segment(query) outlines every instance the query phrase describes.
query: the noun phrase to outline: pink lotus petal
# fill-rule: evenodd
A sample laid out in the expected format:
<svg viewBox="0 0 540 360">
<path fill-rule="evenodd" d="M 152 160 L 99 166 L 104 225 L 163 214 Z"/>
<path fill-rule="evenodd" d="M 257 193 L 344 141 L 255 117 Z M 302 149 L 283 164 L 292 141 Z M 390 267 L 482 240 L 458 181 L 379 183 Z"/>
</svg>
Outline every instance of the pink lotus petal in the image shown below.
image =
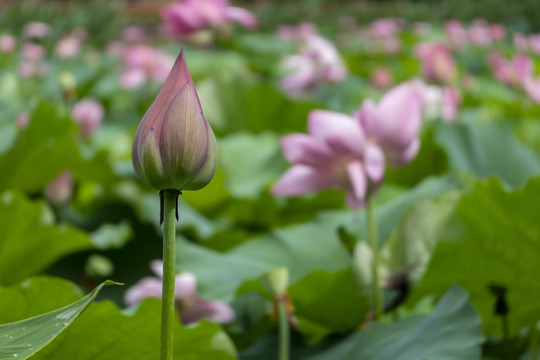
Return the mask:
<svg viewBox="0 0 540 360">
<path fill-rule="evenodd" d="M 150 267 L 153 272 L 159 277 L 162 278 L 163 276 L 163 261 L 159 260 L 154 260 L 150 263 Z"/>
<path fill-rule="evenodd" d="M 363 131 L 357 124 L 352 117 L 340 113 L 323 110 L 314 110 L 309 113 L 308 126 L 309 132 L 318 140 L 327 144 L 330 149 L 336 154 L 341 155 L 360 155 L 363 150 L 365 139 Z"/>
<path fill-rule="evenodd" d="M 395 166 L 399 167 L 404 166 L 411 162 L 416 156 L 417 155 L 420 148 L 420 141 L 418 138 L 413 140 L 409 146 L 397 156 L 395 156 Z"/>
<path fill-rule="evenodd" d="M 364 165 L 366 174 L 370 180 L 375 181 L 380 181 L 384 177 L 385 165 L 385 156 L 381 148 L 376 145 L 372 144 L 368 144 L 365 149 L 364 154 Z"/>
<path fill-rule="evenodd" d="M 226 11 L 226 18 L 244 27 L 249 29 L 253 29 L 258 26 L 258 22 L 254 15 L 250 12 L 242 8 L 236 7 L 228 7 Z"/>
<path fill-rule="evenodd" d="M 442 93 L 442 118 L 444 122 L 451 123 L 456 120 L 458 113 L 459 105 L 461 101 L 461 96 L 458 90 L 450 87 L 444 87 Z"/>
<path fill-rule="evenodd" d="M 81 130 L 81 134 L 83 138 L 88 138 L 94 133 L 101 123 L 103 119 L 104 113 L 104 109 L 100 102 L 94 99 L 83 99 L 75 104 L 73 108 L 71 113 L 73 118 L 80 126 Z"/>
<path fill-rule="evenodd" d="M 336 180 L 336 176 L 331 170 L 314 168 L 304 165 L 295 165 L 288 169 L 273 187 L 271 191 L 273 195 L 286 196 L 295 196 L 319 191 L 335 187 Z"/>
<path fill-rule="evenodd" d="M 539 104 L 540 104 L 540 78 L 535 79 L 531 78 L 524 80 L 524 88 L 528 96 L 534 101 Z"/>
<path fill-rule="evenodd" d="M 193 297 L 197 295 L 197 282 L 195 276 L 190 273 L 184 272 L 179 274 L 175 278 L 175 299 L 188 299 Z"/>
<path fill-rule="evenodd" d="M 142 279 L 129 289 L 127 290 L 124 298 L 124 302 L 129 306 L 137 305 L 145 299 L 150 297 L 155 298 L 161 298 L 162 294 L 162 280 L 155 278 L 148 277 Z"/>
<path fill-rule="evenodd" d="M 305 134 L 291 134 L 281 139 L 281 147 L 286 158 L 289 162 L 317 167 L 322 166 L 327 166 L 336 160 L 329 149 L 314 138 Z"/>
<path fill-rule="evenodd" d="M 235 314 L 232 308 L 227 304 L 223 302 L 202 300 L 203 299 L 195 299 L 188 307 L 181 303 L 180 304 L 180 316 L 183 324 L 185 325 L 197 322 L 205 318 L 218 323 L 229 323 L 235 320 Z"/>
<path fill-rule="evenodd" d="M 346 169 L 350 184 L 350 191 L 353 197 L 359 201 L 365 200 L 368 185 L 367 182 L 368 182 L 363 166 L 362 162 L 358 160 L 354 160 L 347 163 Z"/>
<path fill-rule="evenodd" d="M 346 196 L 346 202 L 348 206 L 352 209 L 359 209 L 364 208 L 366 204 L 365 199 L 361 199 L 357 198 L 352 190 L 348 190 Z"/>
<path fill-rule="evenodd" d="M 139 87 L 147 81 L 147 77 L 146 73 L 143 69 L 137 68 L 130 68 L 122 73 L 120 77 L 120 86 L 125 89 L 134 89 Z"/>
</svg>

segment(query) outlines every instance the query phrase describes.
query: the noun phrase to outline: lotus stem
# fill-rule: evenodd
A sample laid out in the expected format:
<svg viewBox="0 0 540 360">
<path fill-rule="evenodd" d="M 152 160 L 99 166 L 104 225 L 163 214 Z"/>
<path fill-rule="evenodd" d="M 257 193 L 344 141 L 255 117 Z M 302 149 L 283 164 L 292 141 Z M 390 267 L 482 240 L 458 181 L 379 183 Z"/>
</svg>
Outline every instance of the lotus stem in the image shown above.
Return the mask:
<svg viewBox="0 0 540 360">
<path fill-rule="evenodd" d="M 379 269 L 379 249 L 376 220 L 374 214 L 373 206 L 371 201 L 368 201 L 366 205 L 368 235 L 373 257 L 372 260 L 372 305 L 374 308 L 375 319 L 379 319 L 383 312 L 383 300 L 378 269 Z"/>
</svg>

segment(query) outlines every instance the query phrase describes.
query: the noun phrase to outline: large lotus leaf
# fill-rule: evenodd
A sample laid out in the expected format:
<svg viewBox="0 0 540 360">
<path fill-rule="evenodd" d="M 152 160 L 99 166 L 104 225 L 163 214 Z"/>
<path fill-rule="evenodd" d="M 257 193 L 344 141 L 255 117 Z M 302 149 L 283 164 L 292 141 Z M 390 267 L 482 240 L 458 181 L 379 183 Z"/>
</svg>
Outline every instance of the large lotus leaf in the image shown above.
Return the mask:
<svg viewBox="0 0 540 360">
<path fill-rule="evenodd" d="M 333 273 L 319 270 L 311 273 L 290 287 L 288 291 L 293 303 L 295 310 L 294 314 L 298 321 L 299 330 L 306 336 L 309 343 L 318 342 L 322 337 L 334 332 L 344 333 L 355 329 L 361 324 L 363 319 L 370 309 L 369 300 L 366 293 L 360 288 L 350 268 Z"/>
<path fill-rule="evenodd" d="M 448 156 L 451 168 L 472 173 L 480 177 L 496 176 L 509 185 L 515 188 L 523 185 L 531 176 L 540 173 L 540 161 L 533 151 L 518 142 L 512 127 L 508 124 L 479 124 L 471 122 L 447 125 L 442 123 L 436 131 L 435 141 L 444 148 Z"/>
<path fill-rule="evenodd" d="M 309 360 L 358 360 L 362 359 L 379 360 L 410 360 L 414 359 L 447 360 L 459 359 L 464 360 L 479 360 L 481 356 L 481 343 L 485 340 L 482 332 L 480 318 L 475 310 L 468 301 L 468 294 L 458 286 L 453 286 L 441 299 L 432 313 L 426 316 L 414 316 L 391 323 L 372 323 L 364 330 L 351 335 L 339 344 L 313 357 L 308 357 Z"/>
<path fill-rule="evenodd" d="M 23 195 L 13 192 L 5 192 L 0 197 L 0 227 L 2 231 L 0 238 L 0 284 L 9 285 L 21 281 L 30 275 L 43 271 L 48 266 L 61 257 L 74 252 L 94 248 L 87 234 L 69 225 L 56 226 L 52 224 L 50 211 L 44 203 L 28 201 Z"/>
<path fill-rule="evenodd" d="M 4 324 L 0 326 L 0 359 L 27 359 L 53 340 L 69 326 L 73 323 L 90 304 L 95 298 L 100 289 L 105 285 L 115 283 L 107 281 L 95 288 L 91 293 L 67 306 L 41 315 L 14 322 Z M 20 312 L 23 308 L 33 307 L 33 302 L 39 301 L 40 297 L 37 296 L 22 302 L 17 301 L 18 295 L 28 293 L 24 288 L 31 286 L 29 282 L 18 288 L 14 297 L 10 298 L 5 298 L 1 301 L 8 304 L 11 303 L 12 310 Z M 4 296 L 9 294 L 9 290 L 0 289 Z M 60 294 L 54 293 L 53 302 L 59 301 L 55 299 Z M 64 284 L 59 287 L 66 287 Z M 30 312 L 35 311 L 31 308 Z M 45 298 L 44 301 L 50 301 Z M 6 311 L 5 307 L 2 312 Z"/>
<path fill-rule="evenodd" d="M 51 106 L 46 104 L 41 104 L 32 115 L 29 125 L 21 131 L 13 146 L 4 154 L 0 155 L 0 190 L 15 189 L 27 192 L 35 192 L 43 189 L 46 184 L 67 169 L 71 169 L 76 179 L 93 180 L 103 182 L 112 181 L 116 178 L 104 154 L 100 153 L 91 159 L 83 158 L 74 140 L 77 132 L 77 127 L 73 121 L 67 117 L 59 115 L 57 111 Z"/>
<path fill-rule="evenodd" d="M 179 243 L 177 255 L 177 264 L 179 269 L 190 271 L 197 275 L 202 293 L 207 297 L 225 300 L 230 300 L 238 287 L 245 281 L 259 277 L 265 272 L 284 265 L 289 269 L 292 284 L 305 276 L 314 270 L 333 272 L 349 267 L 350 263 L 350 256 L 340 242 L 337 229 L 342 226 L 352 227 L 352 234 L 359 234 L 365 220 L 363 215 L 359 217 L 351 211 L 340 210 L 325 212 L 310 222 L 279 228 L 268 234 L 254 238 L 234 248 L 226 253 L 219 253 L 195 244 L 184 242 Z M 380 239 L 385 239 L 397 226 L 403 213 L 416 201 L 441 194 L 459 186 L 459 181 L 452 177 L 440 177 L 426 180 L 404 195 L 380 206 L 376 211 Z"/>
<path fill-rule="evenodd" d="M 540 319 L 540 308 L 534 300 L 540 296 L 540 282 L 538 278 L 538 260 L 540 256 L 540 226 L 538 220 L 538 205 L 540 201 L 540 178 L 533 178 L 524 188 L 511 192 L 506 191 L 498 181 L 493 179 L 479 183 L 471 194 L 463 197 L 458 206 L 456 214 L 450 220 L 435 252 L 424 277 L 413 294 L 411 302 L 427 294 L 441 294 L 445 288 L 454 283 L 461 284 L 471 295 L 471 301 L 480 313 L 486 333 L 490 335 L 502 335 L 501 318 L 493 313 L 497 299 L 493 286 L 506 289 L 505 299 L 509 307 L 508 320 L 510 333 L 516 334 L 522 327 L 533 325 Z"/>
<path fill-rule="evenodd" d="M 110 360 L 127 359 L 154 360 L 159 358 L 160 346 L 160 307 L 161 302 L 157 299 L 148 299 L 141 304 L 134 314 L 130 315 L 123 314 L 114 303 L 107 301 L 93 304 L 69 330 L 63 333 L 44 349 L 32 357 L 32 360 L 44 360 L 48 359 L 63 360 L 77 359 L 82 360 Z M 192 327 L 182 327 L 179 323 L 175 328 L 175 339 L 174 348 L 175 356 L 181 359 L 193 360 L 204 359 L 227 360 L 236 359 L 236 351 L 230 340 L 225 333 L 221 331 L 220 325 L 204 321 Z"/>
</svg>

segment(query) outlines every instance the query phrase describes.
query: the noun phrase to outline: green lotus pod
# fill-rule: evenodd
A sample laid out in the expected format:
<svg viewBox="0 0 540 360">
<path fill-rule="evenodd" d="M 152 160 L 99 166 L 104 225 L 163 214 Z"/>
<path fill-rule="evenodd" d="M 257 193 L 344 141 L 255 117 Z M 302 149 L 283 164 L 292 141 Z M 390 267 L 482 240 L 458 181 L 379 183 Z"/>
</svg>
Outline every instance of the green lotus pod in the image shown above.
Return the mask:
<svg viewBox="0 0 540 360">
<path fill-rule="evenodd" d="M 175 189 L 180 191 L 201 189 L 209 183 L 215 172 L 217 164 L 217 147 L 215 137 L 209 124 L 202 113 L 202 108 L 187 66 L 182 49 L 171 71 L 153 103 L 144 116 L 136 132 L 132 149 L 132 160 L 135 171 L 141 181 L 158 190 Z"/>
</svg>

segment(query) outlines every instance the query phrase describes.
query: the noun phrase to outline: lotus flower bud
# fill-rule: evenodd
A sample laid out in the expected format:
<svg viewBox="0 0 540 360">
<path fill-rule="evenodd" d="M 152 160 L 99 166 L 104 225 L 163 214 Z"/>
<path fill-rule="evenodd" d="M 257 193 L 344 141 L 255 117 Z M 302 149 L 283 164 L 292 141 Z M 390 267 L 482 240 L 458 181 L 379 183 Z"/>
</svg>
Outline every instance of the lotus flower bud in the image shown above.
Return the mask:
<svg viewBox="0 0 540 360">
<path fill-rule="evenodd" d="M 173 66 L 171 71 L 155 100 L 144 116 L 138 128 L 134 139 L 132 151 L 132 160 L 135 171 L 141 181 L 158 190 L 173 189 L 180 190 L 198 190 L 207 185 L 213 177 L 217 164 L 217 147 L 215 137 L 209 124 L 204 117 L 199 99 L 187 67 L 182 50 Z"/>
</svg>

